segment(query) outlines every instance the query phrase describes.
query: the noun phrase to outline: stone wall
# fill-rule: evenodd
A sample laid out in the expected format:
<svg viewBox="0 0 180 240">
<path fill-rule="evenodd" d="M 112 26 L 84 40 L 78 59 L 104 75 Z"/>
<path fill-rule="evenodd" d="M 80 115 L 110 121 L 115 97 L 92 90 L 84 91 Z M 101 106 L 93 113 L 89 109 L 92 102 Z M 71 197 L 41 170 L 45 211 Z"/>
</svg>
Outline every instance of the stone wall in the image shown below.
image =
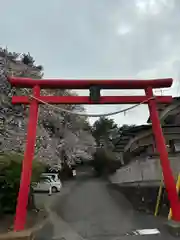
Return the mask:
<svg viewBox="0 0 180 240">
<path fill-rule="evenodd" d="M 128 165 L 119 169 L 115 174 L 110 177 L 110 180 L 114 183 L 122 184 L 125 183 L 131 183 L 143 181 L 147 182 L 150 181 L 161 181 L 162 173 L 160 164 L 160 160 L 157 158 L 147 158 L 146 160 L 138 159 L 132 162 Z M 172 170 L 175 178 L 177 178 L 177 176 L 180 171 L 180 154 L 178 154 L 178 155 L 170 157 L 169 158 Z"/>
</svg>

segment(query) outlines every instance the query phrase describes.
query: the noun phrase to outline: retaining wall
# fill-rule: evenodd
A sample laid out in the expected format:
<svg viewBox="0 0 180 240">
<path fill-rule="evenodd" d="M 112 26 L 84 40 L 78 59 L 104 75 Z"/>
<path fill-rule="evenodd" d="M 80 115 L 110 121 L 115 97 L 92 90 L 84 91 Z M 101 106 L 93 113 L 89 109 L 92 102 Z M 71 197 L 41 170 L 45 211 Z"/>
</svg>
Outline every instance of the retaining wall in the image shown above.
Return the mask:
<svg viewBox="0 0 180 240">
<path fill-rule="evenodd" d="M 150 158 L 145 160 L 139 159 L 137 159 L 128 165 L 117 170 L 115 174 L 113 174 L 110 178 L 111 182 L 121 184 L 125 183 L 144 182 L 160 182 L 162 177 L 162 172 L 160 162 L 161 161 L 157 158 Z M 180 156 L 175 156 L 177 157 L 169 157 L 170 163 L 173 173 L 174 177 L 177 178 L 177 176 L 180 171 Z"/>
</svg>

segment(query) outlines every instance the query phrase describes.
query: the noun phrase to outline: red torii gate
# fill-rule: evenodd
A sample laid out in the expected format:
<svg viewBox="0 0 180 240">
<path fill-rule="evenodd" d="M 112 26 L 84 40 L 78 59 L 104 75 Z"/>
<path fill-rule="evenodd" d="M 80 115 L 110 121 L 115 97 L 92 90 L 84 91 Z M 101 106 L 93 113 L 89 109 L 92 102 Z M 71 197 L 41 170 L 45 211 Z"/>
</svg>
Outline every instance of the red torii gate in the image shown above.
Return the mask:
<svg viewBox="0 0 180 240">
<path fill-rule="evenodd" d="M 22 169 L 19 193 L 17 203 L 14 230 L 17 231 L 23 230 L 25 225 L 26 219 L 28 198 L 30 181 L 31 182 L 32 164 L 36 139 L 36 129 L 38 118 L 38 105 L 44 102 L 51 104 L 123 104 L 147 103 L 149 108 L 150 116 L 157 149 L 160 155 L 160 159 L 166 188 L 172 211 L 173 220 L 180 221 L 180 205 L 177 192 L 176 191 L 176 186 L 168 158 L 168 154 L 157 111 L 156 103 L 169 103 L 173 100 L 171 96 L 156 96 L 154 99 L 153 92 L 153 88 L 159 88 L 170 87 L 173 81 L 171 78 L 150 80 L 66 80 L 51 79 L 45 80 L 36 80 L 27 78 L 9 77 L 8 79 L 12 86 L 22 88 L 33 88 L 32 99 L 28 96 L 12 96 L 12 104 L 30 104 L 29 116 L 29 120 L 27 134 L 27 140 Z M 41 96 L 40 93 L 41 89 L 89 89 L 93 86 L 102 89 L 145 89 L 145 96 L 101 96 L 98 102 L 94 102 L 89 96 Z"/>
</svg>

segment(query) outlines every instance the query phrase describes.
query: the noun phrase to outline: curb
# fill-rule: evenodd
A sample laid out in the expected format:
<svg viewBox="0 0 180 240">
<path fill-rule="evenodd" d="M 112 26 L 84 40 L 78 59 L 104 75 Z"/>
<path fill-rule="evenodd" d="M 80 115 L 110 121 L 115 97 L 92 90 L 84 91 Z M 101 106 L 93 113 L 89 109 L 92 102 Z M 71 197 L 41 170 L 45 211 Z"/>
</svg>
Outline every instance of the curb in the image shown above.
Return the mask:
<svg viewBox="0 0 180 240">
<path fill-rule="evenodd" d="M 65 240 L 87 240 L 80 235 L 65 221 L 59 216 L 55 213 L 51 212 L 51 210 L 49 210 L 50 212 L 50 218 L 52 223 L 54 227 L 54 234 L 52 238 L 52 240 L 56 240 L 60 239 Z"/>
<path fill-rule="evenodd" d="M 33 233 L 34 234 L 38 231 L 42 229 L 43 227 L 47 222 L 49 218 L 49 213 L 47 209 L 45 207 L 45 213 L 47 214 L 43 220 L 39 223 L 35 225 L 35 226 L 31 228 L 31 230 Z"/>
<path fill-rule="evenodd" d="M 36 232 L 37 232 L 42 229 L 44 225 L 45 225 L 49 218 L 49 213 L 45 207 L 45 214 L 46 214 L 44 219 L 39 223 L 38 223 L 34 226 L 32 228 L 26 229 L 22 231 L 16 231 L 18 232 L 12 231 L 8 231 L 10 232 L 0 234 L 0 240 L 31 240 L 35 239 L 35 236 Z"/>
</svg>

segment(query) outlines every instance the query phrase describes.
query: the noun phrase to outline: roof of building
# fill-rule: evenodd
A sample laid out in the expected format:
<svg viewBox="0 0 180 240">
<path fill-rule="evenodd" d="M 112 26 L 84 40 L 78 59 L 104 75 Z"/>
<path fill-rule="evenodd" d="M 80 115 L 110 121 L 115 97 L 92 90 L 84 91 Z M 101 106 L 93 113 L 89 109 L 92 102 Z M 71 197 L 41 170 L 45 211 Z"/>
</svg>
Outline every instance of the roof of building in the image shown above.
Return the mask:
<svg viewBox="0 0 180 240">
<path fill-rule="evenodd" d="M 151 124 L 147 124 L 145 125 L 135 126 L 135 127 L 128 129 L 122 132 L 119 136 L 114 139 L 113 140 L 115 148 L 114 151 L 119 152 L 124 152 L 124 149 L 126 145 L 127 145 L 130 140 L 142 132 L 146 131 L 144 130 L 149 130 L 153 127 L 152 126 Z M 164 126 L 163 127 L 163 128 L 172 127 L 180 127 L 180 125 L 169 124 Z"/>
<path fill-rule="evenodd" d="M 159 114 L 159 116 L 162 112 L 163 111 L 167 108 L 166 107 L 170 106 L 170 105 L 175 103 L 178 102 L 179 102 L 180 98 L 180 97 L 174 97 L 172 103 L 170 104 L 158 104 L 157 106 Z M 148 123 L 152 122 L 150 121 L 150 117 L 149 115 L 147 122 Z"/>
<path fill-rule="evenodd" d="M 148 124 L 143 125 L 135 126 L 123 131 L 124 132 L 120 132 L 119 136 L 114 139 L 113 140 L 115 147 L 115 151 L 122 152 L 124 151 L 124 147 L 128 144 L 129 140 L 134 137 L 138 134 L 146 130 L 149 130 L 151 127 L 151 123 L 150 118 L 149 116 L 147 123 Z M 174 97 L 172 103 L 170 104 L 158 104 L 158 109 L 159 115 L 169 106 L 174 104 L 178 102 L 179 104 L 180 97 Z M 169 125 L 169 124 L 166 126 L 162 126 L 165 127 L 173 127 L 178 125 Z"/>
<path fill-rule="evenodd" d="M 147 130 L 151 128 L 151 124 L 145 124 L 147 125 L 143 125 L 135 126 L 132 128 L 122 131 L 119 136 L 114 139 L 113 140 L 115 148 L 115 151 L 122 152 L 123 152 L 124 148 L 131 138 L 135 137 L 137 133 L 139 133 L 145 130 Z"/>
</svg>

